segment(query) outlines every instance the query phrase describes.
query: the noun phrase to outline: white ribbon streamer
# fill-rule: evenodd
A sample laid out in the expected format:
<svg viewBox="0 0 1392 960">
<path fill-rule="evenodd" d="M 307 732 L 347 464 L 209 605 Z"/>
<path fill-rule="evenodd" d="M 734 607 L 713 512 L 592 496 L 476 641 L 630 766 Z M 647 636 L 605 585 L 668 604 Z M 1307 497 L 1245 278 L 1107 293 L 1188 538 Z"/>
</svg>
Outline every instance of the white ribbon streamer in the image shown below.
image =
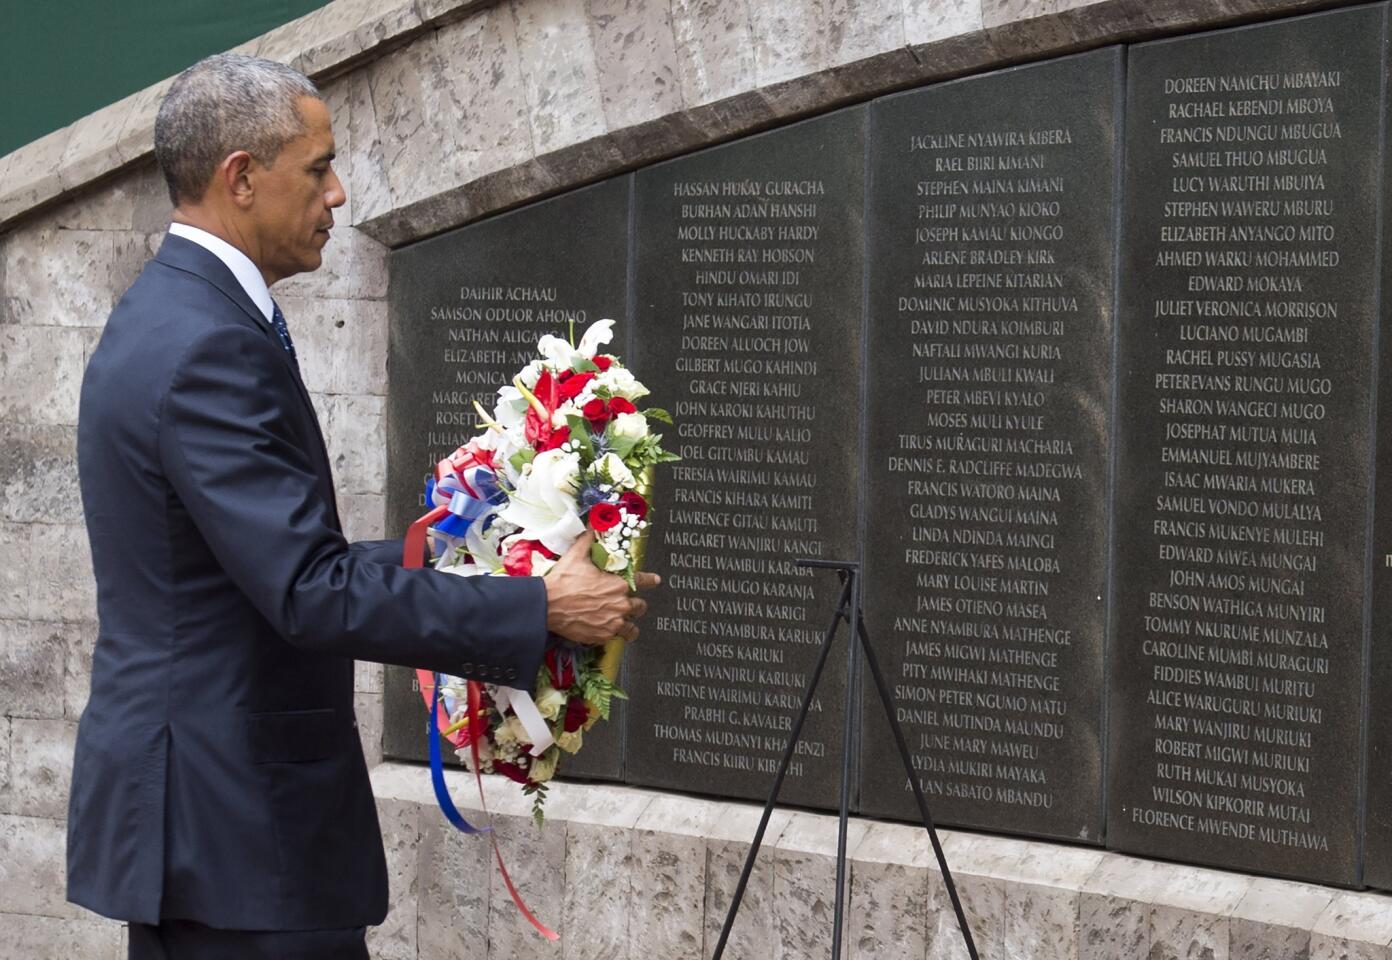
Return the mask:
<svg viewBox="0 0 1392 960">
<path fill-rule="evenodd" d="M 499 686 L 494 693 L 495 706 L 501 714 L 511 707 L 532 742 L 530 753 L 533 757 L 540 757 L 555 741 L 549 726 L 540 713 L 530 695 L 523 690 Z"/>
</svg>

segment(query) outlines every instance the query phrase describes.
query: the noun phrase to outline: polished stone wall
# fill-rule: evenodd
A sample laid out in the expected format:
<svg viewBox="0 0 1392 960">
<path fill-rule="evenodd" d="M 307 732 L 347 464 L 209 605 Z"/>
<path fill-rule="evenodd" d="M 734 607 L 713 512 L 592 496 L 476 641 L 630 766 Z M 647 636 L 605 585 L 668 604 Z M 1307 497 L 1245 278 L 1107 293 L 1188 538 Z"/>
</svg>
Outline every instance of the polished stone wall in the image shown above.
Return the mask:
<svg viewBox="0 0 1392 960">
<path fill-rule="evenodd" d="M 1017 62 L 1169 33 L 1338 5 L 1330 0 L 353 0 L 338 0 L 241 48 L 292 63 L 318 79 L 331 106 L 348 201 L 320 272 L 278 286 L 326 432 L 350 536 L 384 534 L 387 249 L 569 187 L 876 94 Z M 109 310 L 160 240 L 170 208 L 150 158 L 153 117 L 166 80 L 0 159 L 0 904 L 0 958 L 124 957 L 122 928 L 64 903 L 63 849 L 68 769 L 97 625 L 74 473 L 74 428 L 81 371 Z M 1036 843 L 961 835 L 948 842 L 987 957 L 1392 957 L 1392 908 L 1385 899 Z M 592 931 L 563 940 L 562 956 L 701 956 L 711 944 L 755 818 L 747 807 L 611 788 L 558 788 L 549 829 L 538 839 L 498 789 L 507 848 L 535 851 L 527 891 L 545 890 L 546 917 L 592 916 Z M 377 780 L 393 872 L 393 914 L 372 936 L 374 955 L 389 960 L 482 952 L 494 957 L 556 956 L 505 915 L 483 848 L 449 836 L 422 796 L 418 769 L 379 767 Z M 864 822 L 854 827 L 850 951 L 859 956 L 955 957 L 950 918 L 914 830 Z M 737 931 L 740 956 L 822 956 L 827 944 L 805 910 L 824 920 L 831 886 L 826 818 L 783 812 Z M 380 757 L 381 670 L 363 666 L 358 675 L 358 716 L 370 761 Z"/>
</svg>

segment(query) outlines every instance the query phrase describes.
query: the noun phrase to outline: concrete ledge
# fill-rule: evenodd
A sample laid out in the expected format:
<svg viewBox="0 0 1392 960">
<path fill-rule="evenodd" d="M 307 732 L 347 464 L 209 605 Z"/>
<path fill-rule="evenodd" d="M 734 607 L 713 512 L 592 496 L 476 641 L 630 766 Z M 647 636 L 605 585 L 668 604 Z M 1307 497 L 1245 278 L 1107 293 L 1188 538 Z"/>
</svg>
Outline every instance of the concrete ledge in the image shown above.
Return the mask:
<svg viewBox="0 0 1392 960">
<path fill-rule="evenodd" d="M 1392 897 L 1139 859 L 1107 851 L 945 830 L 942 842 L 982 958 L 1048 960 L 1118 960 L 1208 957 L 1237 960 L 1358 957 L 1392 960 Z M 530 821 L 528 801 L 505 779 L 484 778 L 507 865 L 540 918 L 562 934 L 561 956 L 703 958 L 711 955 L 759 816 L 759 806 L 611 785 L 557 783 L 552 787 L 547 824 L 538 830 Z M 385 762 L 371 774 L 393 863 L 393 914 L 385 926 L 393 955 L 431 960 L 462 953 L 500 958 L 556 956 L 521 922 L 496 877 L 483 885 L 479 871 L 489 870 L 487 842 L 455 835 L 437 810 L 425 767 Z M 856 818 L 851 828 L 845 956 L 943 960 L 966 957 L 936 861 L 921 827 Z M 822 958 L 830 947 L 837 818 L 815 812 L 776 810 L 726 954 L 733 957 Z M 481 815 L 472 777 L 450 770 L 446 782 L 466 817 Z M 398 853 L 409 848 L 415 872 Z"/>
<path fill-rule="evenodd" d="M 326 86 L 345 73 L 365 82 L 355 99 L 352 126 L 378 134 L 362 138 L 353 175 L 366 200 L 351 220 L 378 241 L 394 245 L 611 174 L 794 118 L 901 88 L 1012 63 L 1151 36 L 1341 5 L 1348 0 L 869 0 L 849 6 L 824 0 L 746 0 L 716 4 L 682 0 L 338 0 L 242 45 L 237 50 L 288 62 Z M 151 155 L 154 116 L 170 80 L 164 80 L 0 158 L 0 228 Z"/>
</svg>

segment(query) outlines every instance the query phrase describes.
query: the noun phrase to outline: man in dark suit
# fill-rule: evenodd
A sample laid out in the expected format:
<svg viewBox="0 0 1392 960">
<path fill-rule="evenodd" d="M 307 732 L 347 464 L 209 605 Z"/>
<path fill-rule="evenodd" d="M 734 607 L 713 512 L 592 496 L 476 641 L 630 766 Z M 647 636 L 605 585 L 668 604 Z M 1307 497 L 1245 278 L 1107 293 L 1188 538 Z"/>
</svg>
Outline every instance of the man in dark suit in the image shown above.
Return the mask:
<svg viewBox="0 0 1392 960">
<path fill-rule="evenodd" d="M 131 958 L 365 958 L 364 928 L 386 916 L 387 884 L 379 827 L 353 714 L 353 659 L 407 665 L 530 688 L 549 631 L 592 645 L 614 634 L 632 638 L 644 606 L 617 577 L 595 570 L 582 540 L 546 578 L 462 578 L 400 567 L 401 541 L 347 544 L 340 527 L 329 463 L 286 324 L 267 289 L 278 280 L 318 267 L 343 190 L 331 166 L 335 151 L 328 112 L 310 81 L 286 66 L 235 55 L 218 55 L 189 68 L 171 88 L 156 120 L 156 152 L 176 207 L 169 237 L 113 311 L 84 378 L 78 433 L 81 488 L 98 589 L 99 635 L 94 654 L 91 697 L 78 731 L 69 813 L 68 890 L 71 901 L 130 923 Z"/>
</svg>

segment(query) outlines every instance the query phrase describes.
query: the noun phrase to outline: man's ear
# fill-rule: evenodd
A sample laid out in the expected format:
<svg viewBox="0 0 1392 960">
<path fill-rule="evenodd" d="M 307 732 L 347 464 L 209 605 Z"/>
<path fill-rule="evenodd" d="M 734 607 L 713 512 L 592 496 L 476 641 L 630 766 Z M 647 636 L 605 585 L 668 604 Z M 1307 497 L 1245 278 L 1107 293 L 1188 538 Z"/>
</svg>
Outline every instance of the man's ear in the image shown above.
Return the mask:
<svg viewBox="0 0 1392 960">
<path fill-rule="evenodd" d="M 252 156 L 246 151 L 237 151 L 228 155 L 218 167 L 217 177 L 232 203 L 241 209 L 249 209 L 253 198 L 253 190 L 251 173 L 254 162 Z"/>
</svg>

